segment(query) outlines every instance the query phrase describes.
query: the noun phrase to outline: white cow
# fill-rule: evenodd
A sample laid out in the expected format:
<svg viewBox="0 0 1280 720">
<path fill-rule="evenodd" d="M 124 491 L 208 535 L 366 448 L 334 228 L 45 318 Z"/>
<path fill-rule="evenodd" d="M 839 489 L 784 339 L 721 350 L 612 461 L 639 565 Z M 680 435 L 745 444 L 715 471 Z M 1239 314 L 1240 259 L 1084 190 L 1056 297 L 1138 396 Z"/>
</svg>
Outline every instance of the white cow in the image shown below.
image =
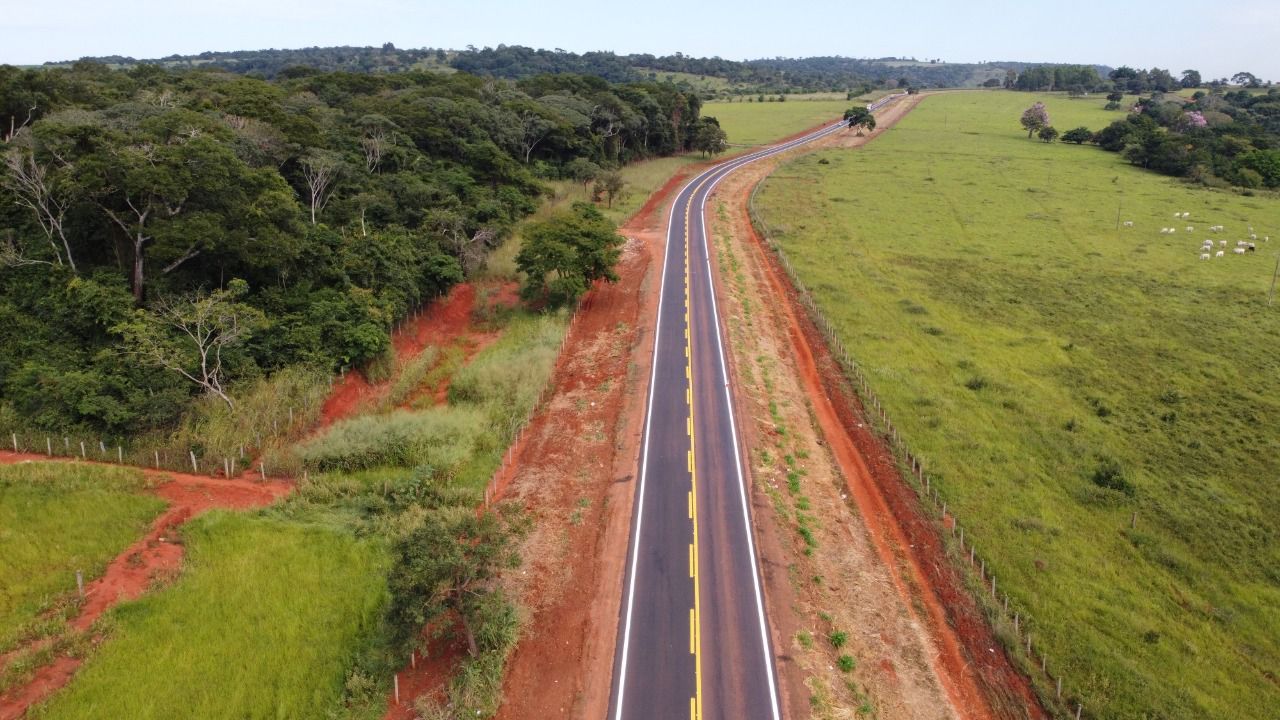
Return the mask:
<svg viewBox="0 0 1280 720">
<path fill-rule="evenodd" d="M 1233 248 L 1233 253 L 1242 255 L 1246 253 L 1247 252 L 1246 248 L 1242 247 L 1238 247 L 1234 249 Z"/>
<path fill-rule="evenodd" d="M 1224 257 L 1225 256 L 1225 252 L 1221 250 L 1219 250 L 1218 252 L 1217 250 L 1215 257 L 1220 258 Z"/>
<path fill-rule="evenodd" d="M 1199 257 L 1200 260 L 1209 260 L 1211 256 L 1210 255 L 1209 253 L 1202 253 Z"/>
</svg>

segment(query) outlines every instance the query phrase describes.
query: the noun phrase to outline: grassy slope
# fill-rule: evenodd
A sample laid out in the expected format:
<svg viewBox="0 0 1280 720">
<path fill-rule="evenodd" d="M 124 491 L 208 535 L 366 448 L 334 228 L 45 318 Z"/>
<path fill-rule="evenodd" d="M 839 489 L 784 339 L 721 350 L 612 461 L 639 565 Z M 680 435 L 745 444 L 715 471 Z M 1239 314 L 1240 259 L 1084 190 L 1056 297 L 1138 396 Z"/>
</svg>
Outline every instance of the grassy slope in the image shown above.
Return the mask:
<svg viewBox="0 0 1280 720">
<path fill-rule="evenodd" d="M 1280 436 L 1274 431 L 1280 421 L 1280 307 L 1267 308 L 1265 295 L 1280 242 L 1280 201 L 1203 190 L 1129 167 L 1115 155 L 1092 148 L 1030 142 L 1018 128 L 1018 114 L 1037 97 L 1012 93 L 965 93 L 930 98 L 884 138 L 859 152 L 828 151 L 793 162 L 760 193 L 760 206 L 790 257 L 868 374 L 909 443 L 928 460 L 951 507 L 1017 606 L 1031 611 L 1035 639 L 1091 714 L 1109 717 L 1216 718 L 1265 717 L 1280 705 L 1280 512 Z M 1197 247 L 1213 224 L 1226 224 L 1232 247 L 1250 224 L 1276 237 L 1254 254 L 1201 263 Z M 1057 128 L 1098 127 L 1119 116 L 1100 109 L 1104 99 L 1044 98 Z M 1090 482 L 1103 456 L 1120 461 L 1137 493 L 1133 498 Z M 1135 228 L 1117 230 L 1117 206 Z M 1158 233 L 1166 224 L 1180 227 L 1173 237 Z M 1172 220 L 1177 211 L 1191 211 L 1192 221 Z"/>
<path fill-rule="evenodd" d="M 106 467 L 73 465 L 64 463 L 35 463 L 0 467 L 0 652 L 13 644 L 40 612 L 52 606 L 57 600 L 75 594 L 75 571 L 84 570 L 86 581 L 101 574 L 109 562 L 140 535 L 165 506 L 162 500 L 139 493 L 146 486 L 141 472 Z"/>
<path fill-rule="evenodd" d="M 174 586 L 113 610 L 114 638 L 89 659 L 69 687 L 35 715 L 40 718 L 235 718 L 322 717 L 339 702 L 352 658 L 367 641 L 363 639 L 378 623 L 387 595 L 385 584 L 388 557 L 380 545 L 325 527 L 217 512 L 196 519 L 183 530 L 189 552 L 185 574 Z"/>
</svg>

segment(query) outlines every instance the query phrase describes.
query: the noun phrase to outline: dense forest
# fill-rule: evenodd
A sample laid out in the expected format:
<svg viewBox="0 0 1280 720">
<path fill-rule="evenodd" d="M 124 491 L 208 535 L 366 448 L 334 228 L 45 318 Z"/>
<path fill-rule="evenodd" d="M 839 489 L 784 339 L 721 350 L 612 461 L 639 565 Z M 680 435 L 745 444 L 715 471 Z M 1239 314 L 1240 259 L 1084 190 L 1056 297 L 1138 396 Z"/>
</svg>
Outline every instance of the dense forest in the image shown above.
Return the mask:
<svg viewBox="0 0 1280 720">
<path fill-rule="evenodd" d="M 460 73 L 410 72 L 383 74 L 290 70 L 271 81 L 208 69 L 173 71 L 151 63 L 120 70 L 81 61 L 68 68 L 23 69 L 0 65 L 0 396 L 0 416 L 49 430 L 80 429 L 119 437 L 172 425 L 195 394 L 212 394 L 232 403 L 227 383 L 252 381 L 294 365 L 330 371 L 363 364 L 387 350 L 391 326 L 411 307 L 462 280 L 541 201 L 543 179 L 585 178 L 636 159 L 687 151 L 700 134 L 700 100 L 666 83 L 625 83 L 572 75 L 539 76 L 513 82 Z"/>
<path fill-rule="evenodd" d="M 648 54 L 617 55 L 611 52 L 577 53 L 506 45 L 450 51 L 439 49 L 400 49 L 389 43 L 379 47 L 322 47 L 205 53 L 146 60 L 117 56 L 84 59 L 123 68 L 150 63 L 169 68 L 216 68 L 273 79 L 305 68 L 329 72 L 399 73 L 417 70 L 458 71 L 506 79 L 523 79 L 545 74 L 586 74 L 620 84 L 655 79 L 663 73 L 678 73 L 723 79 L 729 85 L 719 95 L 749 95 L 760 93 L 844 92 L 864 87 L 894 86 L 941 87 L 976 86 L 993 80 L 999 85 L 1009 72 L 1016 74 L 1034 66 L 1030 63 L 1005 61 L 972 64 L 898 58 L 865 59 L 835 56 L 800 58 L 765 58 L 742 61 L 688 56 L 681 53 L 664 56 Z M 1111 69 L 1101 66 L 1090 66 L 1104 74 Z"/>
</svg>

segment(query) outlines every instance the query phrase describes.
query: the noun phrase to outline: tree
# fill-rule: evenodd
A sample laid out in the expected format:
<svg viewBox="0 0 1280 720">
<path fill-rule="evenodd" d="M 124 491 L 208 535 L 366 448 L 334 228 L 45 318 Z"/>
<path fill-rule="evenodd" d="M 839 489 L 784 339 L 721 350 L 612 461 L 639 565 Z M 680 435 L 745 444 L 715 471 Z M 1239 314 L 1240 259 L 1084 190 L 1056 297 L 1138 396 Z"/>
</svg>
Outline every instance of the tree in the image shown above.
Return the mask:
<svg viewBox="0 0 1280 720">
<path fill-rule="evenodd" d="M 1069 142 L 1077 144 L 1081 144 L 1092 141 L 1093 137 L 1093 133 L 1086 127 L 1081 126 L 1068 131 L 1061 136 L 1061 140 L 1065 142 Z"/>
<path fill-rule="evenodd" d="M 874 114 L 865 107 L 861 106 L 855 106 L 845 111 L 844 118 L 847 122 L 849 128 L 858 130 L 858 135 L 863 135 L 863 129 L 870 131 L 874 131 L 876 124 L 876 120 Z"/>
<path fill-rule="evenodd" d="M 528 300 L 543 298 L 553 306 L 572 302 L 597 280 L 615 281 L 617 277 L 613 269 L 619 259 L 624 239 L 617 234 L 615 225 L 593 206 L 586 203 L 575 203 L 570 210 L 556 213 L 547 220 L 529 224 L 523 235 L 523 244 L 516 258 L 517 267 L 526 275 L 526 282 L 521 294 Z"/>
<path fill-rule="evenodd" d="M 1119 103 L 1123 101 L 1124 95 L 1122 92 L 1114 91 L 1106 95 L 1106 99 L 1110 102 Z"/>
<path fill-rule="evenodd" d="M 449 611 L 456 613 L 462 624 L 471 657 L 475 657 L 489 649 L 483 625 L 491 618 L 492 600 L 502 595 L 497 580 L 502 571 L 519 567 L 518 543 L 525 525 L 509 511 L 451 512 L 441 509 L 430 514 L 394 544 L 396 561 L 388 582 L 394 599 L 391 612 L 398 632 L 406 635 L 417 631 L 432 620 Z"/>
<path fill-rule="evenodd" d="M 332 197 L 333 184 L 341 173 L 342 163 L 336 153 L 319 150 L 313 150 L 301 159 L 300 164 L 302 175 L 307 187 L 310 213 L 310 221 L 313 226 L 317 224 L 319 215 Z"/>
<path fill-rule="evenodd" d="M 264 325 L 265 319 L 261 312 L 238 301 L 248 292 L 248 285 L 242 279 L 231 280 L 226 289 L 174 298 L 160 298 L 151 310 L 137 309 L 131 318 L 115 327 L 114 331 L 122 335 L 128 352 L 151 364 L 178 374 L 225 402 L 233 410 L 235 404 L 226 392 L 225 351 L 243 343 L 257 329 Z"/>
<path fill-rule="evenodd" d="M 1051 126 L 1045 126 L 1040 128 L 1037 134 L 1041 140 L 1047 143 L 1051 143 L 1059 137 L 1059 131 Z"/>
<path fill-rule="evenodd" d="M 53 162 L 43 163 L 37 159 L 35 143 L 30 133 L 23 131 L 11 142 L 11 146 L 4 158 L 6 173 L 3 184 L 14 196 L 18 204 L 31 211 L 51 248 L 56 264 L 62 265 L 64 251 L 67 264 L 73 272 L 78 271 L 66 230 L 66 216 L 71 206 L 75 191 L 68 167 L 55 156 Z M 15 245 L 10 264 L 27 264 L 38 261 L 25 258 Z"/>
<path fill-rule="evenodd" d="M 599 173 L 595 178 L 595 183 L 593 187 L 593 198 L 598 201 L 601 194 L 607 196 L 607 207 L 611 208 L 613 200 L 622 194 L 626 184 L 619 172 L 610 170 Z"/>
<path fill-rule="evenodd" d="M 1009 69 L 1006 72 L 1003 84 L 1004 89 L 1012 89 L 1016 86 L 1018 78 L 1018 74 L 1015 70 Z"/>
<path fill-rule="evenodd" d="M 716 155 L 724 151 L 727 147 L 727 136 L 716 118 L 703 116 L 695 127 L 692 142 L 692 148 L 709 156 Z"/>
<path fill-rule="evenodd" d="M 1254 74 L 1247 72 L 1239 72 L 1231 77 L 1231 82 L 1242 87 L 1255 88 L 1260 87 L 1261 82 Z"/>
<path fill-rule="evenodd" d="M 564 171 L 566 175 L 585 186 L 597 177 L 601 172 L 600 166 L 585 157 L 576 157 L 565 165 Z"/>
<path fill-rule="evenodd" d="M 1198 71 L 1191 69 L 1182 71 L 1181 83 L 1181 87 L 1186 88 L 1197 88 L 1202 86 L 1202 76 Z"/>
<path fill-rule="evenodd" d="M 1042 102 L 1037 102 L 1025 110 L 1021 117 L 1020 121 L 1022 125 L 1028 132 L 1028 139 L 1041 129 L 1048 126 L 1050 121 L 1047 109 Z"/>
</svg>

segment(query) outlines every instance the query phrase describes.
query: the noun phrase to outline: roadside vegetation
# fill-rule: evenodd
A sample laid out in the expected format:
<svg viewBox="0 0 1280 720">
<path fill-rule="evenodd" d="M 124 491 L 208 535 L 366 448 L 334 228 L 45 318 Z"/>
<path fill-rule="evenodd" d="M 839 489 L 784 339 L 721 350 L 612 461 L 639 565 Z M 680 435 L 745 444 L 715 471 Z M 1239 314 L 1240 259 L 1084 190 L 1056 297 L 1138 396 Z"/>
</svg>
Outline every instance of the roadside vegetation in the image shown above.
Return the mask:
<svg viewBox="0 0 1280 720">
<path fill-rule="evenodd" d="M 30 640 L 56 635 L 65 629 L 65 621 L 76 614 L 82 601 L 77 594 L 76 573 L 82 571 L 85 584 L 98 577 L 122 550 L 145 533 L 151 521 L 164 509 L 164 501 L 143 493 L 148 484 L 140 472 L 127 469 L 59 463 L 26 463 L 0 468 L 0 655 Z"/>
<path fill-rule="evenodd" d="M 756 202 L 776 238 L 868 377 L 907 443 L 922 457 L 942 496 L 1016 608 L 1031 616 L 1025 629 L 1090 717 L 1262 718 L 1280 703 L 1273 669 L 1280 666 L 1280 524 L 1277 513 L 1280 439 L 1267 429 L 1280 422 L 1280 370 L 1274 350 L 1280 338 L 1280 307 L 1266 303 L 1280 239 L 1280 200 L 1206 189 L 1144 171 L 1100 149 L 1028 140 L 1016 122 L 1028 104 L 1042 101 L 1057 128 L 1101 128 L 1116 118 L 1103 97 L 1069 98 L 1064 94 L 964 93 L 929 97 L 886 136 L 857 152 L 823 151 L 791 162 L 767 181 Z M 1200 261 L 1203 239 L 1235 245 L 1257 233 L 1258 251 Z"/>
</svg>

